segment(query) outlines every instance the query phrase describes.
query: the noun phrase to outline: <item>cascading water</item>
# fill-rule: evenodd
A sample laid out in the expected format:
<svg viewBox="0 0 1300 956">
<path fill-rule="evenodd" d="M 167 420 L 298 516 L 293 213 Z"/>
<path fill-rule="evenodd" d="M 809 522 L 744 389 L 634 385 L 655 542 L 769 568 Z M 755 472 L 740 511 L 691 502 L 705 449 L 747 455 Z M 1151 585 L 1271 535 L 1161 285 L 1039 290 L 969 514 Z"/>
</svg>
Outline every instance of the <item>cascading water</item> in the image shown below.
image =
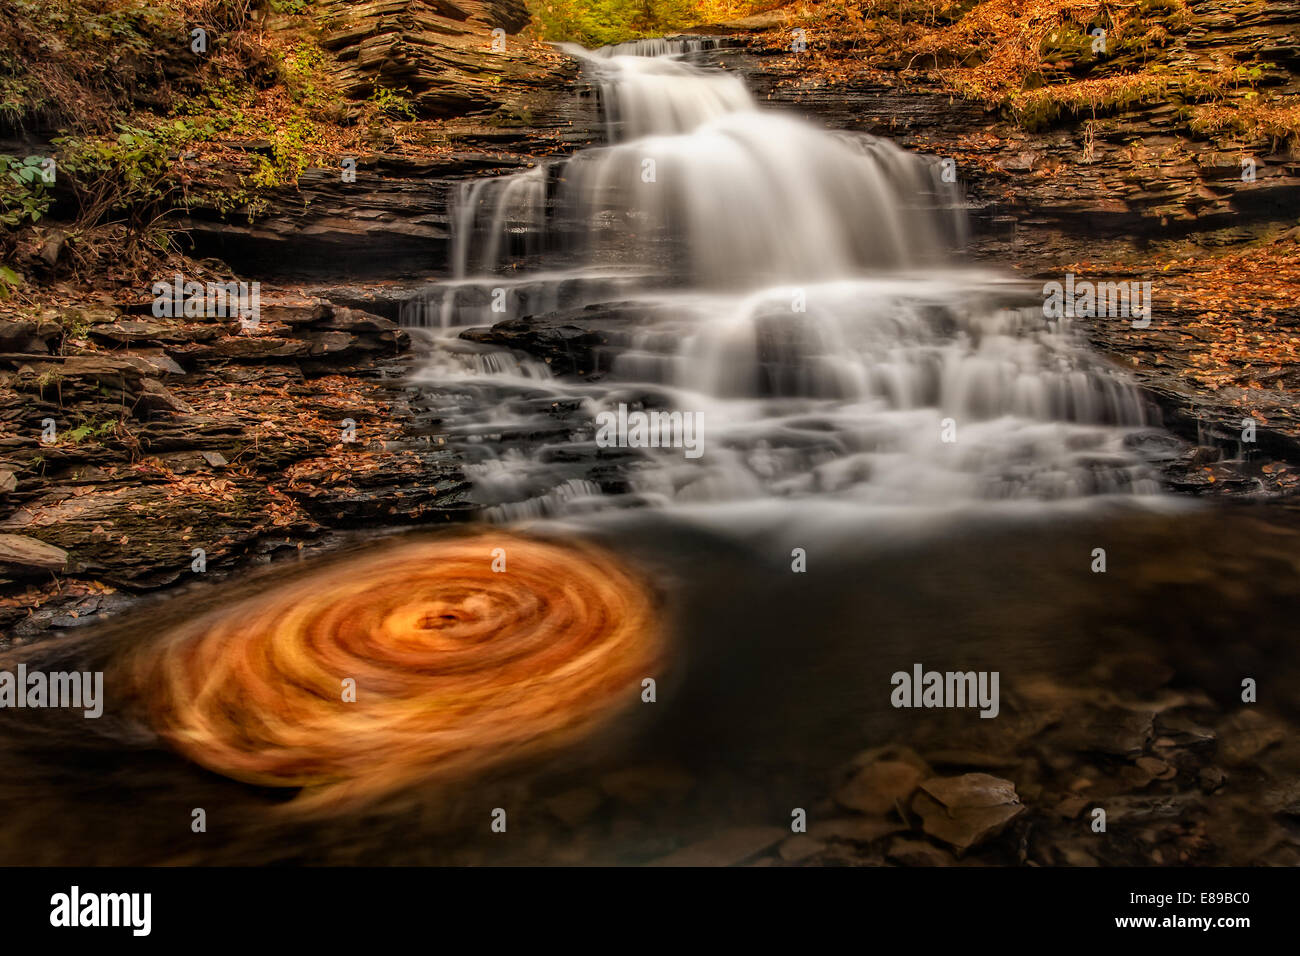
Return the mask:
<svg viewBox="0 0 1300 956">
<path fill-rule="evenodd" d="M 615 81 L 602 83 L 601 96 L 607 132 L 611 141 L 657 134 L 688 132 L 706 120 L 731 112 L 753 108 L 747 88 L 739 78 L 723 72 L 706 73 L 676 58 L 682 52 L 694 52 L 701 47 L 676 49 L 671 41 L 662 40 L 655 43 L 626 44 L 606 49 L 596 59 L 594 68 L 604 77 L 616 77 Z M 587 55 L 583 48 L 565 44 L 561 47 L 579 58 Z"/>
<path fill-rule="evenodd" d="M 952 264 L 966 227 L 955 185 L 943 182 L 938 164 L 875 137 L 827 131 L 781 113 L 759 110 L 738 77 L 688 62 L 684 55 L 710 46 L 681 39 L 588 53 L 572 47 L 600 88 L 610 143 L 518 174 L 465 185 L 454 214 L 453 276 L 411 303 L 409 318 L 436 329 L 424 373 L 435 410 L 470 463 L 478 496 L 504 519 L 634 503 L 672 504 L 818 496 L 888 505 L 941 505 L 999 498 L 1042 500 L 1157 491 L 1157 482 L 1136 449 L 1147 422 L 1139 394 L 1085 349 L 1064 320 L 1047 321 L 1013 281 Z M 460 337 L 465 330 L 523 317 L 553 337 L 570 325 L 599 331 L 588 367 L 558 378 L 544 361 Z M 612 444 L 598 426 L 600 412 L 673 411 L 698 426 L 698 454 L 629 439 Z"/>
</svg>

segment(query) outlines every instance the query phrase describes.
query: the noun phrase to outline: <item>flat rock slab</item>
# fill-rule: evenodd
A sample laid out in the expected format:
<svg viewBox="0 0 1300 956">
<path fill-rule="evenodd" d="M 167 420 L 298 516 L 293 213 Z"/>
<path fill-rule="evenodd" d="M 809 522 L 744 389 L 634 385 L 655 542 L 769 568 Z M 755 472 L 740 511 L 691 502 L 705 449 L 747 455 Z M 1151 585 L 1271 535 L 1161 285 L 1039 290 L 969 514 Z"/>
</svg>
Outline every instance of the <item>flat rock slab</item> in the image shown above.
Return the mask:
<svg viewBox="0 0 1300 956">
<path fill-rule="evenodd" d="M 0 570 L 7 574 L 16 575 L 49 571 L 54 572 L 61 571 L 66 567 L 68 560 L 67 552 L 57 547 L 31 537 L 13 534 L 0 534 Z"/>
<path fill-rule="evenodd" d="M 951 845 L 959 851 L 964 851 L 980 844 L 995 836 L 1026 809 L 1019 804 L 952 810 L 922 792 L 913 800 L 913 810 L 922 818 L 924 833 Z"/>
<path fill-rule="evenodd" d="M 920 787 L 932 797 L 950 809 L 984 808 L 1019 803 L 1014 784 L 1010 781 L 982 773 L 969 773 L 956 777 L 935 777 L 922 783 Z"/>
<path fill-rule="evenodd" d="M 929 835 L 949 844 L 959 851 L 964 851 L 993 837 L 1025 810 L 1012 782 L 983 773 L 969 773 L 955 777 L 936 777 L 924 782 L 912 805 L 913 810 L 922 818 L 924 831 Z"/>
</svg>

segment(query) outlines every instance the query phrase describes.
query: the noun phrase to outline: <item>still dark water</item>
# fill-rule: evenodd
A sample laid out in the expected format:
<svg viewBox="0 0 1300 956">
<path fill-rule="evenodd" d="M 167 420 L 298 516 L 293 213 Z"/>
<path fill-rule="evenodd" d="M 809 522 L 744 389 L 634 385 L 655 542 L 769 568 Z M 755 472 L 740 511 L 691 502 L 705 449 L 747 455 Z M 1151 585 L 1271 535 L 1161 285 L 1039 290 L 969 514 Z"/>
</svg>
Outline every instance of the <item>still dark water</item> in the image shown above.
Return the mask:
<svg viewBox="0 0 1300 956">
<path fill-rule="evenodd" d="M 1016 722 L 1052 719 L 1051 709 L 1026 689 L 1045 676 L 1067 687 L 1102 684 L 1119 693 L 1153 682 L 1175 692 L 1202 692 L 1224 707 L 1234 706 L 1243 676 L 1259 680 L 1262 707 L 1292 725 L 1300 660 L 1288 623 L 1300 608 L 1296 542 L 1300 524 L 1294 511 L 1248 506 L 1191 508 L 1163 514 L 1119 504 L 1078 513 L 932 515 L 923 523 L 894 514 L 850 515 L 833 508 L 695 519 L 633 511 L 581 531 L 651 575 L 671 641 L 653 704 L 633 699 L 599 731 L 556 754 L 523 758 L 479 775 L 406 788 L 367 806 L 304 820 L 284 811 L 291 791 L 238 784 L 191 764 L 155 738 L 137 707 L 110 681 L 104 717 L 93 721 L 54 710 L 0 712 L 1 862 L 15 863 L 399 863 L 638 862 L 654 858 L 730 825 L 788 825 L 791 808 L 824 809 L 836 770 L 861 749 L 890 744 L 935 748 L 973 734 L 997 753 Z M 165 629 L 337 562 L 356 561 L 395 542 L 389 539 L 325 561 L 266 570 L 254 580 L 193 592 L 141 615 L 24 651 L 30 668 L 112 670 L 113 659 L 150 642 Z M 1002 679 L 1002 713 L 988 722 L 969 711 L 939 713 L 891 708 L 889 675 L 918 663 L 936 670 L 998 670 Z M 602 795 L 578 823 L 564 822 L 566 799 L 581 806 L 584 792 Z M 491 811 L 508 809 L 507 834 L 490 832 Z M 807 550 L 807 572 L 791 571 L 791 548 Z M 1094 547 L 1107 549 L 1107 572 L 1090 571 Z M 189 829 L 196 806 L 207 811 L 207 833 Z M 549 528 L 546 537 L 563 539 L 573 531 Z"/>
</svg>

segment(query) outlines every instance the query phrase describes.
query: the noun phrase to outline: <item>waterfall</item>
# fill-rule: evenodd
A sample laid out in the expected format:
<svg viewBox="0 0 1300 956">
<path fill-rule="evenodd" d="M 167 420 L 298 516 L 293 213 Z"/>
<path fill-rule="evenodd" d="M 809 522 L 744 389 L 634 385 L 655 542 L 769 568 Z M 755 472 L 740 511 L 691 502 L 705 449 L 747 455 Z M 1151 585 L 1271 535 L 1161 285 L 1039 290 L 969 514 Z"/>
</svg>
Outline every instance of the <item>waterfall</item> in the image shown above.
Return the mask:
<svg viewBox="0 0 1300 956">
<path fill-rule="evenodd" d="M 759 108 L 738 76 L 690 62 L 686 54 L 710 48 L 708 41 L 683 38 L 588 51 L 570 47 L 601 92 L 608 142 L 520 173 L 463 185 L 454 214 L 453 282 L 436 283 L 412 313 L 443 330 L 422 380 L 456 394 L 452 436 L 465 449 L 480 497 L 509 519 L 625 502 L 657 504 L 823 496 L 881 504 L 941 505 L 994 498 L 1056 499 L 1158 490 L 1149 465 L 1132 450 L 1147 426 L 1145 405 L 1132 385 L 1089 352 L 1067 320 L 1047 320 L 1024 289 L 1004 276 L 956 264 L 966 229 L 958 186 L 944 179 L 938 159 L 914 155 L 879 137 L 825 130 L 801 118 Z M 462 330 L 530 316 L 555 332 L 598 326 L 600 342 L 578 377 L 550 375 L 546 365 L 497 345 L 456 338 Z M 663 445 L 602 445 L 595 421 L 615 407 L 699 415 L 708 450 L 695 461 Z"/>
<path fill-rule="evenodd" d="M 656 134 L 687 133 L 702 123 L 730 112 L 754 110 L 755 105 L 748 90 L 738 77 L 721 71 L 705 72 L 670 55 L 651 57 L 632 55 L 587 58 L 586 62 L 598 81 L 608 137 L 611 142 Z"/>
<path fill-rule="evenodd" d="M 714 49 L 721 45 L 721 39 L 714 37 L 683 36 L 674 38 L 650 38 L 635 40 L 603 47 L 595 51 L 588 51 L 574 44 L 558 44 L 559 47 L 577 56 L 590 56 L 608 58 L 622 56 L 645 57 L 666 57 L 701 52 Z"/>
<path fill-rule="evenodd" d="M 668 248 L 670 271 L 699 285 L 752 287 L 758 281 L 808 281 L 851 274 L 861 268 L 900 269 L 939 261 L 946 250 L 937 218 L 918 207 L 934 193 L 922 161 L 880 141 L 861 141 L 829 134 L 792 117 L 750 109 L 727 113 L 696 125 L 689 134 L 655 135 L 580 154 L 567 166 L 564 208 L 580 210 L 579 219 L 596 225 L 588 232 L 586 253 L 591 262 L 604 255 L 644 259 Z M 909 195 L 904 186 L 929 192 Z"/>
<path fill-rule="evenodd" d="M 795 281 L 851 274 L 862 267 L 898 268 L 939 262 L 964 237 L 955 184 L 942 183 L 937 163 L 911 154 L 878 137 L 831 133 L 791 116 L 760 110 L 739 78 L 721 71 L 708 71 L 668 56 L 592 55 L 582 54 L 600 84 L 611 146 L 583 151 L 570 160 L 463 186 L 454 214 L 453 259 L 455 275 L 464 279 L 475 264 L 488 273 L 516 267 L 522 259 L 544 251 L 580 254 L 586 263 L 653 262 L 673 276 L 707 284 L 749 286 L 761 278 Z"/>
</svg>

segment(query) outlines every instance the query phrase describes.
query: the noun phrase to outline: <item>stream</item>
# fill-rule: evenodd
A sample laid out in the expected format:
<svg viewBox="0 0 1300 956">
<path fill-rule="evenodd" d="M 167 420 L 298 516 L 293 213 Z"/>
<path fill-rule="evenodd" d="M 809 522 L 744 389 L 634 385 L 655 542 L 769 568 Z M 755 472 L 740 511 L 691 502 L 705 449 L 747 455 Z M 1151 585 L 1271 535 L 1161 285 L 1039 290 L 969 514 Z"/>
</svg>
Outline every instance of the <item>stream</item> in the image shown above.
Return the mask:
<svg viewBox="0 0 1300 956">
<path fill-rule="evenodd" d="M 1117 863 L 1286 861 L 1294 843 L 1295 740 L 1297 653 L 1280 623 L 1300 614 L 1300 522 L 1293 511 L 1251 500 L 1209 505 L 1164 490 L 1158 466 L 1182 448 L 1138 389 L 1065 318 L 1045 318 L 1040 289 L 962 255 L 968 232 L 959 184 L 946 181 L 940 160 L 758 106 L 738 75 L 708 66 L 709 40 L 646 41 L 594 52 L 569 47 L 599 93 L 608 142 L 509 176 L 465 181 L 457 197 L 450 277 L 413 292 L 401 314 L 420 345 L 409 383 L 423 424 L 462 460 L 484 520 L 444 534 L 391 529 L 322 559 L 270 567 L 27 651 L 30 666 L 103 668 L 109 697 L 104 718 L 0 712 L 1 861 L 101 863 L 642 863 L 703 846 L 692 862 L 742 862 L 788 838 L 796 809 L 824 828 L 805 860 L 838 863 L 900 862 L 894 832 L 920 826 L 906 809 L 872 836 L 836 841 L 825 825 L 846 819 L 842 775 L 890 750 L 941 774 L 984 772 L 1013 780 L 1027 811 L 1008 831 L 979 838 L 983 863 Z M 1002 696 L 994 720 L 969 709 L 912 710 L 891 704 L 891 674 L 924 669 L 998 672 Z M 1104 840 L 1057 807 L 1078 793 L 1112 807 L 1116 839 Z M 709 841 L 736 828 L 754 837 L 738 851 Z M 1259 712 L 1240 703 L 1242 679 L 1260 681 Z M 357 724 L 336 686 L 355 676 Z M 1207 771 L 1225 767 L 1235 789 L 1205 785 Z M 189 825 L 196 807 L 207 808 L 206 834 Z M 510 814 L 504 834 L 488 825 L 497 808 Z M 967 848 L 935 849 L 953 863 Z"/>
</svg>

